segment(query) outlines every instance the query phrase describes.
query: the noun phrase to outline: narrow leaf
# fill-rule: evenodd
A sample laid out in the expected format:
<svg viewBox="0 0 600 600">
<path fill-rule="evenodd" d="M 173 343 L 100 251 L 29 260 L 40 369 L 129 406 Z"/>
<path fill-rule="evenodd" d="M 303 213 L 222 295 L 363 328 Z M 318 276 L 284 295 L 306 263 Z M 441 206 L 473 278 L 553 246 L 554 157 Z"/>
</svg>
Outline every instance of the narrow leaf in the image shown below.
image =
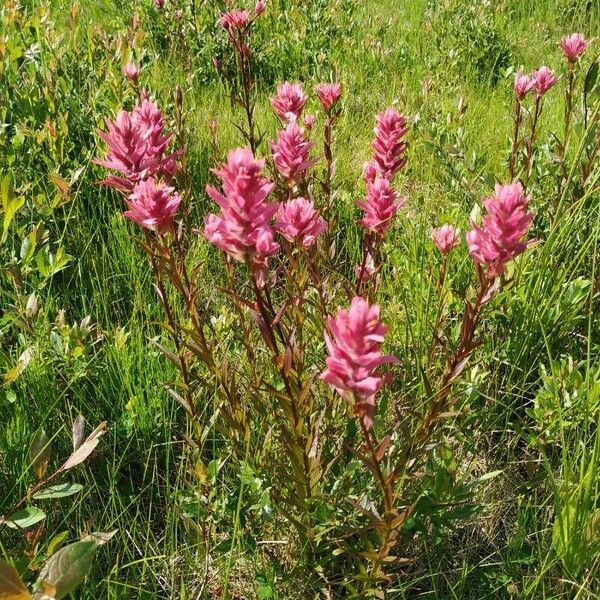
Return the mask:
<svg viewBox="0 0 600 600">
<path fill-rule="evenodd" d="M 40 490 L 32 496 L 38 500 L 67 497 L 75 494 L 81 491 L 84 487 L 80 484 L 74 483 L 66 483 L 62 484 L 56 485 Z"/>
<path fill-rule="evenodd" d="M 84 462 L 97 446 L 100 438 L 105 432 L 106 422 L 103 422 L 93 431 L 78 449 L 74 451 L 60 469 L 62 471 L 68 470 Z"/>
<path fill-rule="evenodd" d="M 51 451 L 49 439 L 44 430 L 42 428 L 33 434 L 29 448 L 29 460 L 32 468 L 38 479 L 42 479 L 46 472 L 51 455 Z"/>
<path fill-rule="evenodd" d="M 72 428 L 72 432 L 73 448 L 75 452 L 81 445 L 84 439 L 85 421 L 84 417 L 80 413 L 76 418 L 73 424 Z"/>
</svg>

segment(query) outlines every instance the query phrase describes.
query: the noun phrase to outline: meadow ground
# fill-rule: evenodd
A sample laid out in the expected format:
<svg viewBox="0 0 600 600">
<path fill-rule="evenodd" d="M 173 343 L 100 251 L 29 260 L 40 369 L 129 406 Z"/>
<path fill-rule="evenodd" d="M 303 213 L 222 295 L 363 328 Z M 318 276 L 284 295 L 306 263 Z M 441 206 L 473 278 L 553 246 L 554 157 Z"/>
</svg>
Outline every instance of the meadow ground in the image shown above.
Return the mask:
<svg viewBox="0 0 600 600">
<path fill-rule="evenodd" d="M 257 153 L 264 156 L 279 124 L 268 102 L 280 81 L 302 82 L 310 97 L 308 112 L 319 113 L 313 85 L 336 78 L 343 85 L 342 112 L 334 131 L 336 243 L 341 269 L 351 276 L 362 251 L 356 199 L 364 194 L 363 163 L 370 157 L 375 115 L 391 105 L 410 117 L 408 162 L 398 187 L 408 200 L 388 234 L 378 302 L 391 329 L 389 349 L 402 363 L 386 397 L 419 414 L 427 399 L 426 365 L 436 309 L 436 262 L 430 229 L 448 221 L 465 230 L 497 180 L 506 183 L 513 125 L 515 72 L 548 65 L 562 77 L 545 98 L 529 192 L 535 219 L 530 237 L 539 240 L 514 267 L 510 289 L 493 303 L 482 339 L 462 379 L 456 411 L 461 414 L 445 425 L 418 481 L 423 516 L 404 527 L 397 552 L 411 561 L 392 568 L 390 580 L 362 593 L 356 557 L 303 555 L 270 483 L 247 462 L 235 460 L 217 425 L 219 401 L 213 389 L 196 389 L 197 423 L 190 426 L 183 409 L 165 389 L 179 374 L 160 348 L 170 344 L 148 259 L 132 238 L 139 237 L 135 225 L 122 217 L 122 196 L 95 183 L 106 171 L 91 162 L 105 150 L 96 133 L 122 107 L 132 107 L 137 91 L 121 70 L 131 59 L 141 66 L 139 86 L 147 89 L 184 145 L 192 224 L 198 228 L 214 205 L 204 191 L 212 167 L 224 160 L 227 150 L 245 143 L 236 125 L 243 120 L 211 58 L 224 60 L 231 48 L 217 18 L 226 8 L 222 1 L 154 2 L 6 0 L 0 10 L 0 171 L 4 226 L 0 248 L 0 360 L 4 381 L 0 394 L 0 516 L 4 516 L 34 484 L 29 444 L 42 427 L 52 444 L 51 468 L 70 452 L 72 422 L 81 413 L 89 431 L 105 420 L 108 429 L 88 461 L 65 479 L 83 485 L 77 494 L 36 502 L 47 516 L 24 533 L 0 523 L 0 556 L 13 563 L 26 581 L 32 581 L 51 544 L 75 541 L 90 531 L 117 532 L 97 552 L 91 571 L 72 598 L 307 598 L 366 597 L 383 589 L 389 598 L 597 598 L 600 593 L 600 330 L 599 309 L 600 163 L 590 150 L 599 138 L 598 40 L 577 65 L 577 97 L 567 173 L 562 180 L 557 139 L 562 139 L 567 64 L 557 43 L 563 35 L 579 30 L 589 39 L 600 36 L 600 4 L 583 0 L 271 0 L 252 31 L 257 79 L 257 126 L 265 135 Z M 190 263 L 198 264 L 199 295 L 215 326 L 229 335 L 234 311 L 217 288 L 227 280 L 221 255 L 201 237 L 191 237 Z M 452 256 L 452 289 L 464 290 L 475 277 L 465 244 Z M 457 292 L 449 300 L 449 328 L 458 328 L 461 298 Z M 178 127 L 176 89 L 181 89 L 184 125 Z M 365 482 L 355 463 L 348 462 L 349 479 Z M 340 516 L 330 530 L 343 530 Z"/>
</svg>

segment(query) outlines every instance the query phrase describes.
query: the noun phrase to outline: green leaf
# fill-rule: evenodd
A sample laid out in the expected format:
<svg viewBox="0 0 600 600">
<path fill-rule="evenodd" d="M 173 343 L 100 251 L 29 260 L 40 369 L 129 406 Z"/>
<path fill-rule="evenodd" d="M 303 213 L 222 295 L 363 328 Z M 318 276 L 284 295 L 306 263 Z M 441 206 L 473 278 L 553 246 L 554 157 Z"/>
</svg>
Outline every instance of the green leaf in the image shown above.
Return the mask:
<svg viewBox="0 0 600 600">
<path fill-rule="evenodd" d="M 44 512 L 35 506 L 30 506 L 16 512 L 7 519 L 7 525 L 12 528 L 15 529 L 21 528 L 22 529 L 28 528 L 43 520 L 46 516 Z"/>
<path fill-rule="evenodd" d="M 52 586 L 55 591 L 55 599 L 59 600 L 74 590 L 82 583 L 90 569 L 98 545 L 92 541 L 80 541 L 66 546 L 60 549 L 47 560 L 40 571 L 36 585 L 41 586 Z"/>
<path fill-rule="evenodd" d="M 77 493 L 83 489 L 83 485 L 76 483 L 65 483 L 57 485 L 50 486 L 41 490 L 33 495 L 33 498 L 40 500 L 68 497 Z"/>
<path fill-rule="evenodd" d="M 63 531 L 55 536 L 48 544 L 46 554 L 48 557 L 55 553 L 58 549 L 69 536 L 69 531 Z"/>
<path fill-rule="evenodd" d="M 24 205 L 25 197 L 15 197 L 14 192 L 12 175 L 9 173 L 4 176 L 0 182 L 0 196 L 4 216 L 3 223 L 3 232 L 2 241 L 5 240 L 11 223 L 19 209 Z"/>
<path fill-rule="evenodd" d="M 0 600 L 26 600 L 31 598 L 31 595 L 14 567 L 2 559 L 0 559 Z"/>
</svg>

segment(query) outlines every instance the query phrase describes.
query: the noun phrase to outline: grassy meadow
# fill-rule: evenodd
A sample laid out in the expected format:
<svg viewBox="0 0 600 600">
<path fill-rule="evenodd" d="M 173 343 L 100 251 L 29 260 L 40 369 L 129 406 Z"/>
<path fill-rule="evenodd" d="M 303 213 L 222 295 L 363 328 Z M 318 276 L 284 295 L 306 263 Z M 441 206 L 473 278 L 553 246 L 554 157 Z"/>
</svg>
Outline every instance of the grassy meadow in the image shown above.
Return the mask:
<svg viewBox="0 0 600 600">
<path fill-rule="evenodd" d="M 408 162 L 395 187 L 407 200 L 386 236 L 377 302 L 390 329 L 385 349 L 401 361 L 380 402 L 403 414 L 419 415 L 428 403 L 431 332 L 436 320 L 438 260 L 430 229 L 449 222 L 466 232 L 496 182 L 507 183 L 513 125 L 515 73 L 548 65 L 561 79 L 545 96 L 529 193 L 535 218 L 528 237 L 537 241 L 509 267 L 509 283 L 489 305 L 477 348 L 456 386 L 455 416 L 446 419 L 418 473 L 418 484 L 404 483 L 422 510 L 404 525 L 394 554 L 407 560 L 393 566 L 386 581 L 361 588 L 361 561 L 345 546 L 352 529 L 362 527 L 360 512 L 351 508 L 377 487 L 341 442 L 346 467 L 329 472 L 344 494 L 318 513 L 321 545 L 306 554 L 277 498 L 277 475 L 270 479 L 228 446 L 219 424 L 222 404 L 214 385 L 200 385 L 194 390 L 195 423 L 169 392 L 180 375 L 163 350 L 171 345 L 151 266 L 139 243 L 140 228 L 122 217 L 123 199 L 113 188 L 95 185 L 107 172 L 91 161 L 106 151 L 96 132 L 121 109 L 134 106 L 139 88 L 147 89 L 185 153 L 178 184 L 188 190 L 191 227 L 199 228 L 215 206 L 204 191 L 229 149 L 247 144 L 237 127 L 244 112 L 230 101 L 230 88 L 212 65 L 213 56 L 224 62 L 231 49 L 218 17 L 238 4 L 215 0 L 166 0 L 161 10 L 150 0 L 5 0 L 0 8 L 0 193 L 3 209 L 0 255 L 0 555 L 29 584 L 55 549 L 95 532 L 115 532 L 97 551 L 85 580 L 65 598 L 300 599 L 304 598 L 595 599 L 600 593 L 600 158 L 589 151 L 600 138 L 598 70 L 600 4 L 579 0 L 271 0 L 252 29 L 260 155 L 265 157 L 280 125 L 268 102 L 281 81 L 301 82 L 310 99 L 305 110 L 316 115 L 314 156 L 321 154 L 323 117 L 313 90 L 320 81 L 342 82 L 342 110 L 333 134 L 335 231 L 331 232 L 339 271 L 351 279 L 363 252 L 356 199 L 364 195 L 363 164 L 369 159 L 376 114 L 391 105 L 409 117 Z M 241 360 L 232 301 L 221 291 L 229 276 L 221 253 L 201 236 L 190 235 L 188 261 L 196 266 L 197 302 L 235 363 Z M 86 420 L 86 435 L 104 421 L 107 429 L 89 458 L 52 482 L 81 484 L 76 493 L 37 501 L 29 495 L 36 481 L 31 445 L 45 432 L 50 473 L 70 455 L 72 425 L 80 413 Z M 577 31 L 593 42 L 576 67 L 576 104 L 563 181 L 556 142 L 563 134 L 566 63 L 558 44 L 561 36 Z M 459 336 L 463 293 L 476 279 L 465 243 L 449 257 L 447 336 Z M 22 529 L 5 521 L 23 496 L 46 516 Z M 274 412 L 251 415 L 257 433 L 270 436 Z M 122 68 L 131 60 L 141 67 L 138 85 L 124 78 Z M 308 353 L 322 371 L 326 349 L 321 338 Z M 278 446 L 271 440 L 263 452 L 277 460 Z M 0 600 L 24 598 L 0 587 Z M 353 435 L 337 424 L 340 438 Z"/>
</svg>

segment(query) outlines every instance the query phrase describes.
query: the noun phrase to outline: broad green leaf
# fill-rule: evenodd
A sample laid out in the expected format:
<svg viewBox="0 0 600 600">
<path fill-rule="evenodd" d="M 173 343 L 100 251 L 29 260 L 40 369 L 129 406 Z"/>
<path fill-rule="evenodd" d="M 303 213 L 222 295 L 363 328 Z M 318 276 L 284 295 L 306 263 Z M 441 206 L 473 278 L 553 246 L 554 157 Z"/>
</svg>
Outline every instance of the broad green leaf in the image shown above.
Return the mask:
<svg viewBox="0 0 600 600">
<path fill-rule="evenodd" d="M 31 598 L 31 595 L 14 567 L 2 559 L 0 559 L 0 600 L 26 600 Z"/>
<path fill-rule="evenodd" d="M 83 489 L 83 485 L 76 483 L 65 483 L 57 485 L 50 486 L 39 491 L 33 495 L 33 498 L 40 500 L 68 497 L 77 493 Z"/>
<path fill-rule="evenodd" d="M 55 553 L 58 549 L 69 536 L 69 531 L 63 531 L 52 538 L 48 545 L 46 553 L 48 557 Z"/>
<path fill-rule="evenodd" d="M 43 520 L 46 516 L 42 510 L 34 506 L 30 506 L 20 510 L 11 515 L 7 520 L 7 525 L 14 529 L 24 529 L 32 526 Z"/>
<path fill-rule="evenodd" d="M 38 479 L 42 479 L 46 473 L 51 454 L 50 442 L 48 437 L 42 428 L 33 434 L 29 448 L 29 460 L 32 468 Z"/>
<path fill-rule="evenodd" d="M 55 591 L 55 599 L 59 600 L 74 590 L 82 583 L 90 569 L 98 545 L 93 541 L 79 541 L 61 548 L 47 560 L 40 571 L 36 585 L 51 585 Z"/>
</svg>

